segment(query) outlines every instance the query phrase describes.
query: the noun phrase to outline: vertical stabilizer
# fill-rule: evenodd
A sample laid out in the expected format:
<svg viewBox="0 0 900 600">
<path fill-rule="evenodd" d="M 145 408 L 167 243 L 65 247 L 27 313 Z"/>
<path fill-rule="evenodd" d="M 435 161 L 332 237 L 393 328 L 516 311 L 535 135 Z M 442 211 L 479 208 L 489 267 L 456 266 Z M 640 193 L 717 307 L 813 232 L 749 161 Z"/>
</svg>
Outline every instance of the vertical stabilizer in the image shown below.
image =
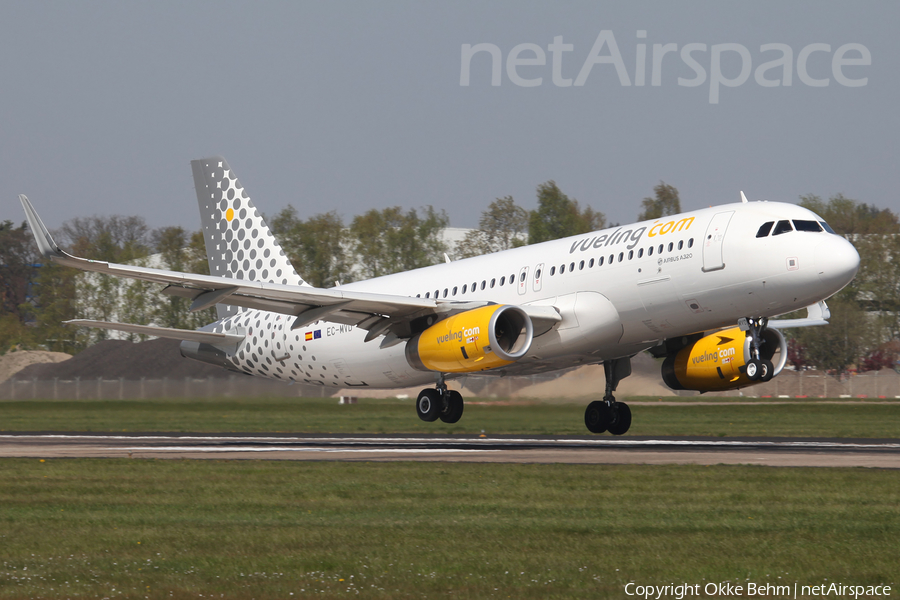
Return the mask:
<svg viewBox="0 0 900 600">
<path fill-rule="evenodd" d="M 298 274 L 224 158 L 219 156 L 191 161 L 192 169 L 211 275 L 251 281 L 258 281 L 292 285 L 307 285 Z M 220 319 L 237 313 L 237 309 L 231 306 L 217 305 L 217 311 Z"/>
</svg>

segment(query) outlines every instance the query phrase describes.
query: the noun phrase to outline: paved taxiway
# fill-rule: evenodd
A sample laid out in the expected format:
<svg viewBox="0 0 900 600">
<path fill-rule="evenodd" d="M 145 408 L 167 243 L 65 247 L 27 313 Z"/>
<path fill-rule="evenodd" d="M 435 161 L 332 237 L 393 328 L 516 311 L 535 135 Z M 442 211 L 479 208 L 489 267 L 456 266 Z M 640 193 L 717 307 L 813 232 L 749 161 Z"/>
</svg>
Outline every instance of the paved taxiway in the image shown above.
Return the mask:
<svg viewBox="0 0 900 600">
<path fill-rule="evenodd" d="M 261 459 L 335 461 L 413 461 L 460 462 L 608 464 L 750 464 L 777 466 L 856 467 L 900 468 L 900 440 L 773 438 L 727 438 L 626 437 L 480 436 L 318 435 L 184 434 L 0 433 L 0 457 L 33 457 L 38 458 L 97 457 L 221 459 Z"/>
</svg>

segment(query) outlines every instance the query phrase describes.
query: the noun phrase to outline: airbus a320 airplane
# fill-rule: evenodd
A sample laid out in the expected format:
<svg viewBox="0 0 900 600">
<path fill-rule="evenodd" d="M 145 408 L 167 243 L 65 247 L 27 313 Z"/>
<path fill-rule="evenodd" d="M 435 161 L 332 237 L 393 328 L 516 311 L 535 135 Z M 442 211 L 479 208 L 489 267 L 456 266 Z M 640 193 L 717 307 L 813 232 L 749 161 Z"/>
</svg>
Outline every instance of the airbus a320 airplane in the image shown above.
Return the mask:
<svg viewBox="0 0 900 600">
<path fill-rule="evenodd" d="M 723 391 L 747 386 L 776 377 L 787 361 L 786 342 L 777 327 L 825 324 L 829 314 L 823 301 L 851 282 L 860 264 L 856 249 L 815 214 L 797 205 L 761 202 L 728 204 L 325 289 L 311 287 L 299 276 L 224 158 L 216 157 L 191 161 L 211 274 L 207 276 L 87 260 L 71 256 L 58 247 L 25 196 L 19 196 L 42 255 L 61 265 L 164 285 L 163 293 L 190 299 L 192 311 L 216 306 L 219 320 L 197 331 L 82 320 L 67 323 L 180 339 L 182 355 L 246 374 L 338 388 L 395 388 L 424 385 L 415 406 L 423 421 L 457 422 L 463 414 L 463 397 L 446 386 L 447 380 L 472 374 L 504 376 L 532 374 L 602 362 L 606 377 L 605 395 L 587 406 L 584 424 L 593 433 L 625 434 L 632 422 L 629 407 L 612 395 L 620 381 L 631 373 L 630 358 L 644 350 L 664 359 L 662 380 L 675 390 Z M 808 318 L 775 322 L 767 319 L 808 306 Z"/>
</svg>

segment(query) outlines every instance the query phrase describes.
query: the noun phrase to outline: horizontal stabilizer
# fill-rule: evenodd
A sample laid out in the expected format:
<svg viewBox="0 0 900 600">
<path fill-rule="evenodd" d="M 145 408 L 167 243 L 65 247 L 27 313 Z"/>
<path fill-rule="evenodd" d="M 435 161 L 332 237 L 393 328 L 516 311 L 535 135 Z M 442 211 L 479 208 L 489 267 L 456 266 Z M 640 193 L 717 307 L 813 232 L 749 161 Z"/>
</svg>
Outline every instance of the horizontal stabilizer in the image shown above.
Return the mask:
<svg viewBox="0 0 900 600">
<path fill-rule="evenodd" d="M 826 325 L 829 324 L 827 320 L 831 315 L 825 301 L 819 301 L 818 303 L 807 307 L 808 314 L 806 318 L 796 319 L 772 320 L 768 320 L 768 327 L 776 329 L 781 329 L 803 327 Z"/>
<path fill-rule="evenodd" d="M 99 328 L 158 337 L 191 341 L 216 345 L 237 344 L 243 340 L 245 336 L 221 333 L 160 327 L 79 319 L 64 321 L 64 324 L 85 327 Z"/>
</svg>

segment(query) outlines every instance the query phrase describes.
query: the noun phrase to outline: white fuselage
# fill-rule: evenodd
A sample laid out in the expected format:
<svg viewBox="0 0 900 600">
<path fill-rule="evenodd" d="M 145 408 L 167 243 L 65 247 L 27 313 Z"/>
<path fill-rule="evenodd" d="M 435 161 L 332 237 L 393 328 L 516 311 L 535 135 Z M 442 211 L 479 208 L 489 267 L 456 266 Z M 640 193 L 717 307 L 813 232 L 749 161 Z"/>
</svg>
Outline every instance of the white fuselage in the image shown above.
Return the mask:
<svg viewBox="0 0 900 600">
<path fill-rule="evenodd" d="M 761 224 L 789 220 L 821 221 L 820 217 L 805 209 L 791 204 L 756 202 L 724 205 L 344 285 L 341 289 L 455 301 L 487 301 L 499 304 L 554 306 L 563 320 L 535 338 L 527 355 L 513 364 L 482 374 L 528 374 L 633 355 L 666 339 L 735 324 L 740 317 L 771 317 L 809 306 L 834 294 L 853 279 L 860 258 L 851 244 L 839 236 L 826 232 L 794 231 L 757 238 Z M 247 335 L 238 347 L 226 351 L 232 368 L 256 375 L 340 388 L 357 386 L 391 388 L 434 383 L 440 374 L 416 370 L 407 363 L 404 343 L 382 348 L 380 338 L 364 343 L 365 329 L 323 321 L 290 332 L 293 317 L 246 308 L 238 314 L 213 324 L 208 329 Z"/>
</svg>

